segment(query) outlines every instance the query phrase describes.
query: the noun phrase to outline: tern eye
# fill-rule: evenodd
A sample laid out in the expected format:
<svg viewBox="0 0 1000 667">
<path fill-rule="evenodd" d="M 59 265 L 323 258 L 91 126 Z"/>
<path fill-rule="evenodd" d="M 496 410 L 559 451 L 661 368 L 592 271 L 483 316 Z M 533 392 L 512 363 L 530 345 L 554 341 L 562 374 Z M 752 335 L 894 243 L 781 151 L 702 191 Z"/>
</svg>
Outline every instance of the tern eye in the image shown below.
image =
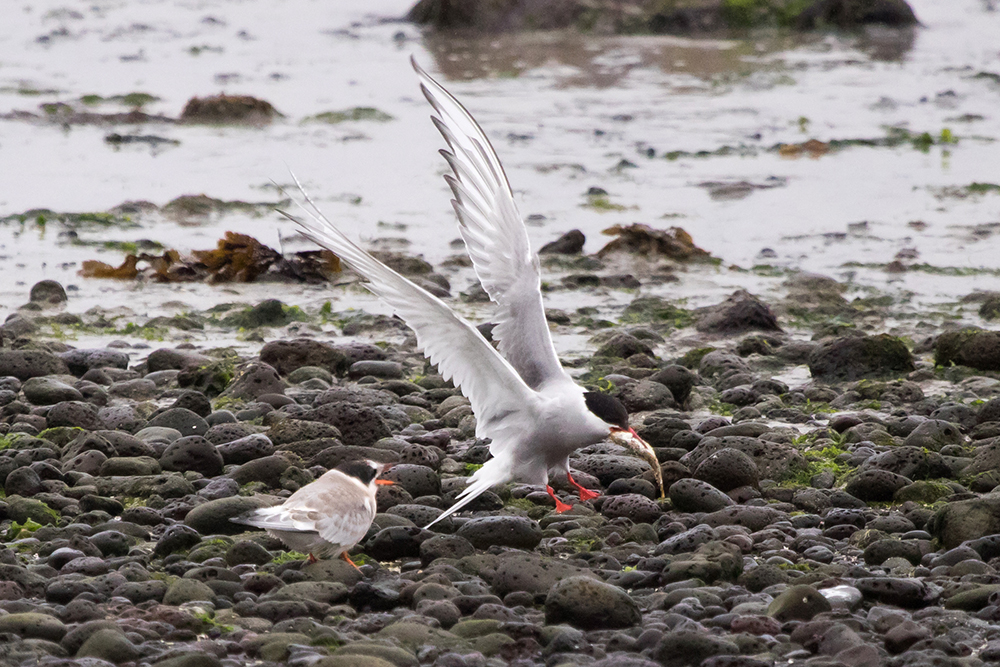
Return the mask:
<svg viewBox="0 0 1000 667">
<path fill-rule="evenodd" d="M 584 395 L 586 406 L 592 413 L 605 422 L 610 425 L 625 429 L 629 429 L 628 420 L 628 413 L 623 404 L 616 398 L 607 394 L 596 392 L 585 392 Z"/>
</svg>

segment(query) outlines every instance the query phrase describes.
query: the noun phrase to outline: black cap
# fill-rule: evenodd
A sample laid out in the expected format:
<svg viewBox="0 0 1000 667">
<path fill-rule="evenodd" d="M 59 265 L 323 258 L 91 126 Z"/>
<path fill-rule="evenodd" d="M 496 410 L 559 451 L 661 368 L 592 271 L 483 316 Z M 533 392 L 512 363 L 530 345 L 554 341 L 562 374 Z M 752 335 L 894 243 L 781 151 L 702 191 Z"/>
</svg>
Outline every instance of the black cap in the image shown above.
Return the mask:
<svg viewBox="0 0 1000 667">
<path fill-rule="evenodd" d="M 345 474 L 356 478 L 366 485 L 376 478 L 379 472 L 368 460 L 355 460 L 342 463 L 335 468 Z"/>
<path fill-rule="evenodd" d="M 589 410 L 598 417 L 607 423 L 623 429 L 628 429 L 628 412 L 622 403 L 616 398 L 610 395 L 598 392 L 585 392 L 584 395 L 586 405 Z"/>
</svg>

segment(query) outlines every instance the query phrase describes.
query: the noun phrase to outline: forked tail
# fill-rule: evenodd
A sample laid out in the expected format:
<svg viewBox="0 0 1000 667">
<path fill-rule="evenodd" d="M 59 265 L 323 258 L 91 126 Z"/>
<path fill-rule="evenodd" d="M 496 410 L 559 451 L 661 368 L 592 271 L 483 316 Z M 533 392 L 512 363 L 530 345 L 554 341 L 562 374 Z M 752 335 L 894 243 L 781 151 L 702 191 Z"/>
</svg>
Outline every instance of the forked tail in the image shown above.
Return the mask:
<svg viewBox="0 0 1000 667">
<path fill-rule="evenodd" d="M 511 481 L 510 465 L 505 464 L 501 458 L 493 458 L 488 461 L 477 471 L 472 475 L 469 485 L 459 494 L 454 505 L 449 508 L 424 528 L 429 528 L 438 522 L 450 516 L 463 508 L 492 487 Z"/>
</svg>

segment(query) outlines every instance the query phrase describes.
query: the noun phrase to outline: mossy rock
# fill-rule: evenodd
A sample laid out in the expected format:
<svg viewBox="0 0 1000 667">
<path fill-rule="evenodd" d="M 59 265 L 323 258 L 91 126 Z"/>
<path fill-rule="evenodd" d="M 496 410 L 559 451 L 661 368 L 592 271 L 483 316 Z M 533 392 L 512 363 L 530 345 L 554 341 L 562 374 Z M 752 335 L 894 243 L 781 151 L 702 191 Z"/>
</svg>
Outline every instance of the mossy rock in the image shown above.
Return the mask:
<svg viewBox="0 0 1000 667">
<path fill-rule="evenodd" d="M 960 331 L 941 334 L 935 344 L 935 364 L 939 366 L 962 365 L 979 370 L 1000 370 L 1000 331 L 987 331 L 976 329 L 965 329 Z"/>
<path fill-rule="evenodd" d="M 865 377 L 877 377 L 892 376 L 913 371 L 915 367 L 912 355 L 905 342 L 901 338 L 885 334 L 873 336 L 861 335 L 844 336 L 826 341 L 810 354 L 808 361 L 810 372 L 814 378 L 828 380 L 855 380 Z"/>
</svg>

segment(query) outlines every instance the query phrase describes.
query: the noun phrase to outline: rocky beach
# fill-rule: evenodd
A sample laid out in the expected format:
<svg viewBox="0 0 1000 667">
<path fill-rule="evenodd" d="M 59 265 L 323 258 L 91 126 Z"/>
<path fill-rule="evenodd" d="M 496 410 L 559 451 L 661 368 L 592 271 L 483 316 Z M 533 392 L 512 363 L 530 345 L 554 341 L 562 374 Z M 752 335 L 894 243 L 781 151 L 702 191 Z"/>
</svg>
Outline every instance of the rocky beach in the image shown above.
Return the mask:
<svg viewBox="0 0 1000 667">
<path fill-rule="evenodd" d="M 1000 663 L 1000 271 L 997 212 L 997 12 L 992 2 L 885 2 L 875 14 L 844 2 L 703 2 L 642 17 L 619 3 L 565 3 L 538 25 L 534 5 L 419 2 L 403 23 L 410 1 L 374 18 L 352 2 L 318 16 L 313 4 L 181 7 L 165 0 L 131 6 L 25 7 L 0 34 L 20 55 L 0 64 L 0 143 L 15 160 L 0 210 L 0 667 L 777 667 L 977 667 Z M 466 102 L 496 143 L 540 258 L 546 317 L 562 364 L 581 386 L 618 397 L 663 469 L 663 498 L 649 463 L 610 441 L 578 449 L 570 460 L 576 481 L 601 495 L 582 502 L 566 479 L 551 480 L 568 511 L 559 513 L 543 487 L 504 484 L 429 529 L 490 455 L 468 400 L 425 359 L 413 333 L 331 254 L 317 252 L 275 210 L 290 208 L 280 160 L 296 170 L 329 216 L 381 260 L 440 298 L 489 336 L 492 307 L 458 238 L 433 129 L 404 59 L 411 51 Z M 347 561 L 311 558 L 233 519 L 276 504 L 347 460 L 387 463 L 374 521 Z"/>
</svg>

